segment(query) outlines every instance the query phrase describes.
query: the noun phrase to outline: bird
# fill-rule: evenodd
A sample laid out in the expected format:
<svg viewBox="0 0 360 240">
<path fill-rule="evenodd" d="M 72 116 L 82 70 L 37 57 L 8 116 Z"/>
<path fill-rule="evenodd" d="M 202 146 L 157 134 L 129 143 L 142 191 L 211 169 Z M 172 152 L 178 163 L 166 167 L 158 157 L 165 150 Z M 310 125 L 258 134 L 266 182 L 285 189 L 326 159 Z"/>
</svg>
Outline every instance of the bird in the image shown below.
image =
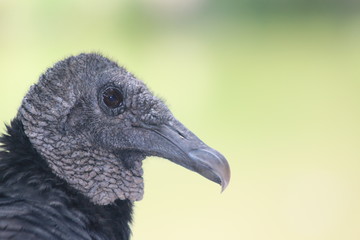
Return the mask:
<svg viewBox="0 0 360 240">
<path fill-rule="evenodd" d="M 167 159 L 212 181 L 221 185 L 223 191 L 230 181 L 230 169 L 229 164 L 223 155 L 207 145 L 175 118 L 162 99 L 154 95 L 145 83 L 116 62 L 98 53 L 82 53 L 64 58 L 46 70 L 30 88 L 23 99 L 17 113 L 0 138 L 0 239 L 7 239 L 102 240 L 127 240 L 131 238 L 131 228 L 134 203 L 143 199 L 144 185 L 142 163 L 146 157 L 155 156 Z"/>
</svg>

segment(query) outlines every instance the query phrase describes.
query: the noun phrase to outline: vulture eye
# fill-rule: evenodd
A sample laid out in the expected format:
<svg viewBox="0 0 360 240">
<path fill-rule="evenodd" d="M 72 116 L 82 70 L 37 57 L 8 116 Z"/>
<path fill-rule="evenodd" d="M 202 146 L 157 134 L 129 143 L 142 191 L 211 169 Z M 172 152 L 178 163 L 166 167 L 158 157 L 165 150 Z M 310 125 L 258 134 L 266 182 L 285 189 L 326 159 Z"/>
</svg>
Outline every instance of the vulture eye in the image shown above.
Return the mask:
<svg viewBox="0 0 360 240">
<path fill-rule="evenodd" d="M 108 107 L 112 109 L 118 108 L 123 102 L 123 98 L 124 99 L 122 94 L 119 89 L 113 88 L 107 88 L 103 93 L 103 101 L 107 107 Z"/>
</svg>

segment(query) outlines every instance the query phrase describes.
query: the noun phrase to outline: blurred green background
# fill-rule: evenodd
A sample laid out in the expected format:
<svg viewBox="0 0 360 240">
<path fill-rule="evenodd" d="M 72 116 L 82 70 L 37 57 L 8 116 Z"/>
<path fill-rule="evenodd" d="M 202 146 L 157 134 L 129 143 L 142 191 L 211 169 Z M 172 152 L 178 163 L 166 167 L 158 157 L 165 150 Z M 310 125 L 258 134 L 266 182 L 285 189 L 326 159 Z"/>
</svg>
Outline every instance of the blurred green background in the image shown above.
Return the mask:
<svg viewBox="0 0 360 240">
<path fill-rule="evenodd" d="M 237 1 L 175 0 L 99 1 L 75 0 L 0 0 L 0 121 L 8 123 L 15 115 L 23 96 L 44 70 L 62 58 L 82 52 L 100 52 L 124 65 L 166 101 L 175 115 L 204 141 L 224 154 L 232 167 L 232 178 L 227 190 L 220 195 L 220 187 L 202 177 L 162 159 L 152 158 L 145 160 L 145 198 L 136 203 L 133 236 L 133 240 L 150 239 L 237 239 L 242 240 L 259 239 L 307 239 L 311 240 L 332 239 L 360 240 L 360 15 L 359 0 L 241 0 Z"/>
</svg>

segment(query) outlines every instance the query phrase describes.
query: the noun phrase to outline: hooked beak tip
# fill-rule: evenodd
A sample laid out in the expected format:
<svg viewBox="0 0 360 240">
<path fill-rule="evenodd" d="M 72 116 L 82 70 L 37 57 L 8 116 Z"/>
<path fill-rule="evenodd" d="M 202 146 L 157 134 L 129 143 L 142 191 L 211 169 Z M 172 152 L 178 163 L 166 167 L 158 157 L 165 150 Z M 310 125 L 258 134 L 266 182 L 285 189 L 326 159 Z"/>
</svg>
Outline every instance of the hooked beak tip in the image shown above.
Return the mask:
<svg viewBox="0 0 360 240">
<path fill-rule="evenodd" d="M 221 193 L 225 192 L 224 191 L 227 187 L 229 183 L 229 179 L 227 180 L 222 179 L 221 182 Z"/>
<path fill-rule="evenodd" d="M 222 194 L 227 187 L 229 183 L 231 174 L 230 172 L 230 168 L 227 162 L 226 161 L 226 165 L 225 169 L 226 167 L 225 173 L 221 179 L 221 192 Z"/>
<path fill-rule="evenodd" d="M 231 174 L 229 165 L 227 161 L 224 156 L 215 150 L 211 148 L 204 148 L 200 149 L 192 150 L 189 154 L 191 158 L 198 162 L 200 167 L 197 170 L 198 173 L 211 180 L 221 185 L 221 193 L 226 189 L 229 183 Z"/>
</svg>

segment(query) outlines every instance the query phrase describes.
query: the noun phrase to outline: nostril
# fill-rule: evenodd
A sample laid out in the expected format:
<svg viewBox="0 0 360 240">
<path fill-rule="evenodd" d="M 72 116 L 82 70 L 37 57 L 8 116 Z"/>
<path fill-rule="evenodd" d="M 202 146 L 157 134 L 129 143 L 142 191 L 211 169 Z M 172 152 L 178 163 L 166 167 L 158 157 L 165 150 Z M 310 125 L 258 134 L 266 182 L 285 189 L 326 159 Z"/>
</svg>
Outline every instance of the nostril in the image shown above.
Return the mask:
<svg viewBox="0 0 360 240">
<path fill-rule="evenodd" d="M 179 134 L 182 139 L 187 139 L 185 135 L 183 133 L 176 129 L 176 131 L 178 134 L 178 136 Z"/>
<path fill-rule="evenodd" d="M 175 132 L 181 137 L 179 138 L 187 140 L 189 139 L 185 136 L 188 134 L 182 132 L 177 126 L 174 126 L 174 122 L 170 122 L 167 124 L 164 125 L 166 126 L 174 132 Z"/>
</svg>

